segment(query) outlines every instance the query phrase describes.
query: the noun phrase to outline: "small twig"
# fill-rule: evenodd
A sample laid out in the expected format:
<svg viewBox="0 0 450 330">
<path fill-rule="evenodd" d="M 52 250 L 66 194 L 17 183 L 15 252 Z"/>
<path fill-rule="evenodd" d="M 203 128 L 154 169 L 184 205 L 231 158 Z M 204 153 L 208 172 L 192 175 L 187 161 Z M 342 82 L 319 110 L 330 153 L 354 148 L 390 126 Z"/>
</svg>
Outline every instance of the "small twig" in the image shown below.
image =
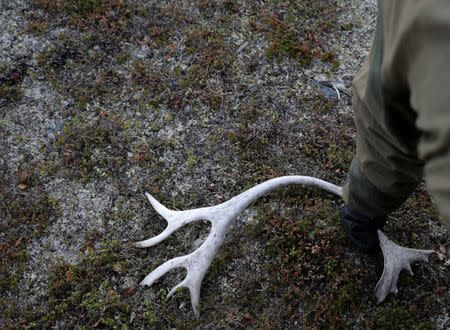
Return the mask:
<svg viewBox="0 0 450 330">
<path fill-rule="evenodd" d="M 338 89 L 332 81 L 331 84 L 332 86 L 336 92 L 338 100 L 342 99 L 341 98 L 340 93 Z"/>
</svg>

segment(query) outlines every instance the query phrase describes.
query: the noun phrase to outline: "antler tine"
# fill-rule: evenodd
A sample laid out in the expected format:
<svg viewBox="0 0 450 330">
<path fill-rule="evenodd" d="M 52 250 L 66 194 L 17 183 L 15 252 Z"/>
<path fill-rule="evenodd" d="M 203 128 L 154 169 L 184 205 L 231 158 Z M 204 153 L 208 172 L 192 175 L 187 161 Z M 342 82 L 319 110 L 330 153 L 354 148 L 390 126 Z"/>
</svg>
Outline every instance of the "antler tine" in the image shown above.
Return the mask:
<svg viewBox="0 0 450 330">
<path fill-rule="evenodd" d="M 207 210 L 209 208 L 199 209 L 195 210 L 197 212 L 192 212 L 193 210 L 183 211 L 179 211 L 171 210 L 167 208 L 147 192 L 145 194 L 148 200 L 154 208 L 167 222 L 167 227 L 158 235 L 146 240 L 137 242 L 133 245 L 140 248 L 150 247 L 157 244 L 161 242 L 167 238 L 174 232 L 183 226 L 193 221 L 203 218 L 207 220 L 208 215 Z"/>
<path fill-rule="evenodd" d="M 186 259 L 186 255 L 181 257 L 177 257 L 169 260 L 159 266 L 155 269 L 143 279 L 139 284 L 143 286 L 146 285 L 150 286 L 154 284 L 158 279 L 164 275 L 169 271 L 176 268 L 185 267 L 184 263 Z"/>
<path fill-rule="evenodd" d="M 200 310 L 199 306 L 200 306 L 199 302 L 200 302 L 200 283 L 197 284 L 199 285 L 195 284 L 194 285 L 189 287 L 191 299 L 191 304 L 194 314 L 197 319 L 200 317 Z"/>
<path fill-rule="evenodd" d="M 383 302 L 389 293 L 398 293 L 397 284 L 398 278 L 401 271 L 403 269 L 407 270 L 412 276 L 413 274 L 410 264 L 416 261 L 424 261 L 428 262 L 429 256 L 436 252 L 433 250 L 425 250 L 413 249 L 400 246 L 388 239 L 381 230 L 378 230 L 378 234 L 380 245 L 384 258 L 384 267 L 382 275 L 375 288 L 374 293 L 377 300 L 377 304 Z"/>
<path fill-rule="evenodd" d="M 171 291 L 167 294 L 167 298 L 169 298 L 175 293 L 177 289 L 184 287 L 187 287 L 186 279 L 185 279 L 179 283 L 172 288 Z"/>
<path fill-rule="evenodd" d="M 181 211 L 170 210 L 158 201 L 151 195 L 147 192 L 144 193 L 146 197 L 153 207 L 162 217 L 168 221 L 175 215 Z"/>
<path fill-rule="evenodd" d="M 196 318 L 199 318 L 200 314 L 200 285 L 199 281 L 195 279 L 191 279 L 191 276 L 188 274 L 184 280 L 172 288 L 170 292 L 168 293 L 167 298 L 170 298 L 177 290 L 178 289 L 184 287 L 188 288 L 190 293 L 191 299 L 191 304 L 194 314 Z"/>
</svg>

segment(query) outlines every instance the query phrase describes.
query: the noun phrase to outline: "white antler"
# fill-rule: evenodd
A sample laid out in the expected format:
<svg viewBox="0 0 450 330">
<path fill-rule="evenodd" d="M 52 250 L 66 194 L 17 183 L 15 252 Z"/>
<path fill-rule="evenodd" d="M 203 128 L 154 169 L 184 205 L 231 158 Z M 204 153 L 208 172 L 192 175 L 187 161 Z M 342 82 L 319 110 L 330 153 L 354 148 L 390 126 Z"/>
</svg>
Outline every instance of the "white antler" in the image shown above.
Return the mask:
<svg viewBox="0 0 450 330">
<path fill-rule="evenodd" d="M 408 248 L 400 246 L 388 239 L 382 231 L 378 230 L 378 234 L 380 245 L 384 258 L 384 267 L 382 275 L 375 288 L 374 293 L 377 300 L 377 304 L 382 303 L 389 293 L 398 293 L 397 283 L 400 271 L 403 269 L 407 270 L 412 276 L 413 274 L 410 264 L 417 261 L 428 261 L 429 256 L 435 252 L 434 250 L 421 250 Z"/>
<path fill-rule="evenodd" d="M 164 231 L 158 235 L 150 239 L 138 242 L 134 245 L 142 248 L 152 246 L 159 243 L 183 226 L 191 222 L 199 220 L 206 220 L 211 222 L 211 231 L 207 238 L 202 245 L 190 254 L 172 259 L 162 264 L 154 270 L 141 281 L 141 285 L 151 285 L 170 270 L 183 267 L 187 270 L 187 276 L 168 293 L 169 298 L 179 287 L 186 287 L 190 291 L 192 307 L 195 315 L 199 318 L 199 303 L 201 283 L 217 251 L 223 242 L 227 232 L 233 220 L 254 201 L 263 195 L 277 188 L 289 185 L 304 185 L 317 187 L 342 197 L 342 188 L 330 183 L 313 177 L 303 176 L 284 176 L 266 181 L 254 187 L 219 205 L 183 211 L 169 210 L 146 192 L 146 197 L 158 213 L 165 218 L 168 224 Z M 391 286 L 395 288 L 398 276 L 393 272 L 384 272 L 382 278 L 383 282 L 380 286 L 381 293 L 385 291 L 384 286 L 389 288 L 384 296 L 380 295 L 381 302 L 390 291 Z M 385 257 L 390 254 L 384 250 Z M 396 257 L 390 259 L 395 261 Z"/>
<path fill-rule="evenodd" d="M 269 180 L 258 185 L 221 204 L 215 206 L 182 211 L 174 211 L 168 209 L 146 192 L 146 196 L 157 212 L 167 220 L 168 225 L 162 233 L 152 238 L 135 243 L 136 247 L 150 247 L 164 240 L 176 230 L 189 223 L 198 220 L 208 220 L 212 224 L 210 233 L 202 245 L 190 254 L 169 260 L 151 272 L 140 284 L 150 286 L 157 280 L 171 269 L 183 267 L 187 270 L 186 278 L 169 292 L 168 298 L 180 287 L 187 287 L 191 295 L 191 303 L 195 315 L 199 317 L 199 300 L 201 283 L 214 256 L 221 245 L 232 222 L 239 214 L 258 198 L 268 192 L 283 186 L 298 184 L 318 187 L 337 195 L 341 195 L 342 188 L 322 180 L 305 176 L 286 176 Z"/>
</svg>

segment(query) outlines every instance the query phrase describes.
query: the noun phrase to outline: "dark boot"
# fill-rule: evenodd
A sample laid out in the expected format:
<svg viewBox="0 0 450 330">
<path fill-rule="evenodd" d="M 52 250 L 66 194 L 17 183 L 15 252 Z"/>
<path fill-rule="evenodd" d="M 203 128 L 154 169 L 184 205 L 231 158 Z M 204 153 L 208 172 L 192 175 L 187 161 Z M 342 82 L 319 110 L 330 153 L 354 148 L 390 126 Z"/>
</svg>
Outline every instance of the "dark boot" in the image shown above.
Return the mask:
<svg viewBox="0 0 450 330">
<path fill-rule="evenodd" d="M 372 218 L 362 215 L 346 206 L 342 207 L 342 224 L 347 235 L 357 248 L 366 253 L 372 253 L 378 248 L 379 244 L 377 230 L 382 228 L 386 222 L 386 217 L 376 217 Z"/>
</svg>

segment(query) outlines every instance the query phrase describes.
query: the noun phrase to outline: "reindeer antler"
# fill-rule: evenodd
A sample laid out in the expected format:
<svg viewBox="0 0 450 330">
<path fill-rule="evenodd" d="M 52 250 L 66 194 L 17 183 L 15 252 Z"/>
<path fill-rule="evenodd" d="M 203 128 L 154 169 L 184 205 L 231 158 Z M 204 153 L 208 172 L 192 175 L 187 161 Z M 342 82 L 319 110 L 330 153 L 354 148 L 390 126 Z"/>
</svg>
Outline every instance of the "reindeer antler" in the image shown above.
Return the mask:
<svg viewBox="0 0 450 330">
<path fill-rule="evenodd" d="M 377 304 L 382 303 L 389 293 L 398 293 L 397 284 L 400 271 L 403 269 L 407 270 L 412 276 L 413 274 L 410 264 L 417 261 L 428 261 L 429 256 L 436 252 L 433 250 L 425 250 L 413 249 L 400 246 L 388 239 L 382 231 L 377 231 L 381 248 L 384 256 L 384 267 L 382 275 L 377 284 L 374 290 L 375 297 L 377 298 Z"/>
<path fill-rule="evenodd" d="M 199 317 L 199 300 L 201 283 L 214 256 L 221 245 L 232 222 L 239 214 L 258 198 L 268 192 L 283 186 L 298 184 L 318 187 L 340 196 L 342 191 L 341 187 L 316 178 L 304 176 L 285 176 L 266 181 L 221 204 L 215 206 L 182 211 L 169 210 L 146 192 L 146 197 L 158 213 L 165 218 L 168 224 L 164 231 L 153 238 L 135 243 L 136 247 L 150 247 L 164 240 L 171 234 L 188 223 L 198 220 L 206 220 L 211 222 L 211 231 L 207 238 L 202 245 L 190 254 L 172 259 L 162 264 L 145 277 L 140 284 L 150 286 L 157 280 L 171 269 L 183 267 L 188 271 L 184 280 L 174 287 L 169 293 L 168 298 L 180 287 L 187 287 L 190 291 L 192 307 L 195 315 Z"/>
<path fill-rule="evenodd" d="M 141 281 L 141 285 L 151 285 L 170 270 L 183 267 L 188 271 L 186 277 L 169 292 L 168 297 L 171 297 L 178 288 L 185 287 L 189 289 L 191 297 L 191 303 L 195 316 L 200 317 L 199 304 L 201 283 L 217 251 L 223 242 L 227 232 L 233 220 L 254 201 L 263 195 L 277 188 L 289 185 L 304 185 L 317 187 L 342 197 L 342 188 L 328 182 L 313 177 L 303 176 L 284 176 L 266 181 L 246 191 L 219 205 L 183 211 L 176 211 L 168 209 L 149 194 L 144 194 L 157 212 L 166 219 L 168 224 L 164 231 L 153 238 L 135 243 L 140 248 L 149 247 L 159 243 L 164 240 L 181 227 L 191 222 L 199 220 L 206 220 L 211 222 L 211 229 L 210 233 L 202 245 L 190 254 L 169 260 L 155 269 Z M 382 292 L 388 292 L 380 295 L 381 302 L 396 284 L 399 273 L 388 271 L 383 273 L 382 279 L 379 283 Z M 395 262 L 396 258 L 389 258 L 390 254 L 383 249 L 384 256 Z M 390 244 L 386 250 L 390 250 Z M 383 284 L 380 283 L 383 279 Z"/>
</svg>

